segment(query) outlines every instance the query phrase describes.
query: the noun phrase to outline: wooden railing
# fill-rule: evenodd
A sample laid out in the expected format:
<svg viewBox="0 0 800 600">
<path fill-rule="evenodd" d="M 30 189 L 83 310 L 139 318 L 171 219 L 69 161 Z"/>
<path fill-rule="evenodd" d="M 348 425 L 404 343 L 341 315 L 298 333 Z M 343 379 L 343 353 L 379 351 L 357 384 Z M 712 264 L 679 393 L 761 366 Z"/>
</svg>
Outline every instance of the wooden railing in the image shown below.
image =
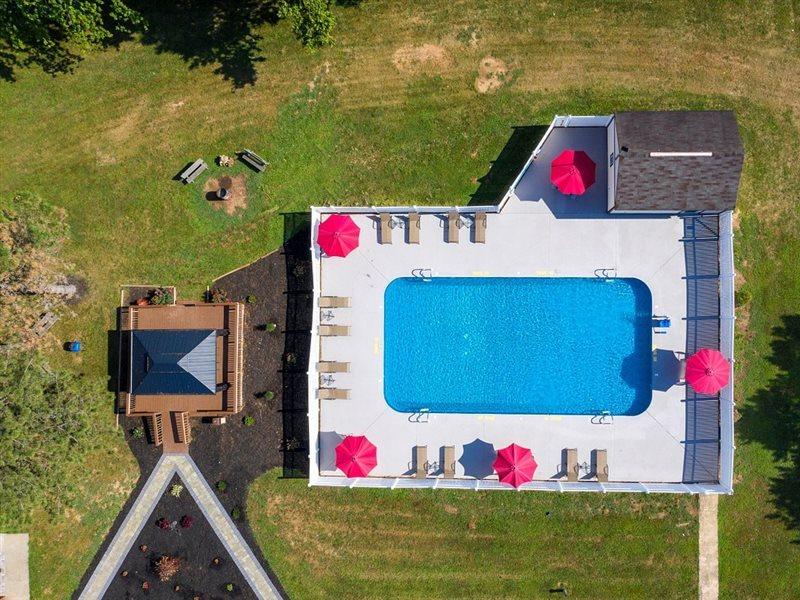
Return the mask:
<svg viewBox="0 0 800 600">
<path fill-rule="evenodd" d="M 189 413 L 184 411 L 182 412 L 175 413 L 177 436 L 177 442 L 184 444 L 188 444 L 191 440 L 191 434 Z"/>
<path fill-rule="evenodd" d="M 155 413 L 146 417 L 146 422 L 152 437 L 154 445 L 158 446 L 163 443 L 163 422 L 162 413 Z"/>
</svg>

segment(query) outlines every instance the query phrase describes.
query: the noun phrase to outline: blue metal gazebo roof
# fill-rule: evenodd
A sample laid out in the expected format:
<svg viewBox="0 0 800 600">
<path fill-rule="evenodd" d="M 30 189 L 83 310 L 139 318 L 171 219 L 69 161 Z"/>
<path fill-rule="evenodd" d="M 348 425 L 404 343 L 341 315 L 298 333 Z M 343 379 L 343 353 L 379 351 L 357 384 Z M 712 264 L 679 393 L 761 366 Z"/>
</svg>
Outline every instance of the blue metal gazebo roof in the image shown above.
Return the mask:
<svg viewBox="0 0 800 600">
<path fill-rule="evenodd" d="M 131 378 L 130 393 L 142 395 L 171 394 L 214 394 L 216 390 L 216 330 L 133 330 L 131 338 Z"/>
</svg>

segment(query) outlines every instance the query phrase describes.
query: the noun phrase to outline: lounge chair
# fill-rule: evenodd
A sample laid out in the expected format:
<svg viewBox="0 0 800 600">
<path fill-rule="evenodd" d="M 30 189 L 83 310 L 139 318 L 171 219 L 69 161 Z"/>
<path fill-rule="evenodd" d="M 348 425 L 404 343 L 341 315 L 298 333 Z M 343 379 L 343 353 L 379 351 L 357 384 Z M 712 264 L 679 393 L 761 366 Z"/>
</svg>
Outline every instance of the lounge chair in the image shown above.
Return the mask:
<svg viewBox="0 0 800 600">
<path fill-rule="evenodd" d="M 409 244 L 419 244 L 420 218 L 419 213 L 410 213 L 408 217 L 407 238 Z"/>
<path fill-rule="evenodd" d="M 392 226 L 393 222 L 390 213 L 379 213 L 380 223 L 380 229 L 379 244 L 392 244 Z"/>
<path fill-rule="evenodd" d="M 421 446 L 417 445 L 414 450 L 415 466 L 416 471 L 414 476 L 418 478 L 423 478 L 427 477 L 427 470 L 428 466 L 427 459 L 427 446 Z"/>
<path fill-rule="evenodd" d="M 318 388 L 318 399 L 337 400 L 344 400 L 349 399 L 350 395 L 350 389 L 332 388 Z"/>
<path fill-rule="evenodd" d="M 319 361 L 317 364 L 317 369 L 319 373 L 345 373 L 350 372 L 350 362 L 324 361 Z"/>
<path fill-rule="evenodd" d="M 320 296 L 319 301 L 319 308 L 350 308 L 351 304 L 349 297 L 335 296 Z"/>
<path fill-rule="evenodd" d="M 461 219 L 459 213 L 456 211 L 450 211 L 447 215 L 448 230 L 447 237 L 447 243 L 458 243 L 459 239 L 459 227 L 461 223 Z"/>
<path fill-rule="evenodd" d="M 442 468 L 444 478 L 451 479 L 455 476 L 455 446 L 444 446 L 444 459 Z"/>
<path fill-rule="evenodd" d="M 345 325 L 319 325 L 319 335 L 328 337 L 329 336 L 346 336 L 350 335 L 350 327 Z"/>
<path fill-rule="evenodd" d="M 607 449 L 597 449 L 595 452 L 595 471 L 596 477 L 599 482 L 608 482 L 608 474 Z"/>
<path fill-rule="evenodd" d="M 485 241 L 485 235 L 487 220 L 487 216 L 485 212 L 480 211 L 476 213 L 474 219 L 474 242 L 483 244 Z"/>
<path fill-rule="evenodd" d="M 681 383 L 685 382 L 686 373 L 686 369 L 687 359 L 684 357 L 679 359 L 678 374 L 678 379 Z"/>
<path fill-rule="evenodd" d="M 566 463 L 567 481 L 574 482 L 578 480 L 578 470 L 577 449 L 574 448 L 566 450 Z"/>
</svg>

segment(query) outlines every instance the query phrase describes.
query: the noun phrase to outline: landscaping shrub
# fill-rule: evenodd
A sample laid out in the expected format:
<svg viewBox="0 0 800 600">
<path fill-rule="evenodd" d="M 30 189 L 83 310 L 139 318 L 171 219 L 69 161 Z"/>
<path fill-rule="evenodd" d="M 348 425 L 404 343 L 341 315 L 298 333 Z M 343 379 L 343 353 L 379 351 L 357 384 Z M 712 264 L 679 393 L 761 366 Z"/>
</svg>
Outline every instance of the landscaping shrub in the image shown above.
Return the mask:
<svg viewBox="0 0 800 600">
<path fill-rule="evenodd" d="M 158 288 L 153 290 L 149 296 L 149 300 L 150 304 L 157 305 L 169 305 L 174 302 L 174 298 L 171 292 L 166 288 Z"/>
<path fill-rule="evenodd" d="M 221 480 L 216 483 L 216 488 L 219 492 L 224 493 L 227 489 L 228 485 L 226 481 L 225 480 Z"/>
<path fill-rule="evenodd" d="M 226 591 L 231 592 L 235 591 L 234 590 L 234 584 L 232 583 L 227 583 L 225 586 Z"/>
<path fill-rule="evenodd" d="M 131 430 L 131 434 L 133 438 L 139 440 L 144 438 L 145 436 L 145 431 L 144 427 L 140 426 L 136 426 Z"/>
<path fill-rule="evenodd" d="M 277 324 L 272 322 L 265 324 L 265 331 L 270 332 L 275 332 L 277 328 Z"/>
<path fill-rule="evenodd" d="M 188 529 L 192 527 L 194 522 L 192 517 L 188 515 L 184 515 L 181 519 L 180 522 L 180 526 L 185 529 Z"/>
<path fill-rule="evenodd" d="M 316 48 L 333 44 L 332 32 L 335 26 L 335 18 L 332 12 L 330 0 L 281 0 L 278 13 L 281 18 L 285 18 L 289 20 L 293 32 L 303 45 L 312 48 Z"/>
<path fill-rule="evenodd" d="M 294 266 L 292 271 L 294 276 L 299 279 L 305 276 L 307 272 L 307 267 L 305 263 L 299 263 Z"/>
<path fill-rule="evenodd" d="M 167 582 L 172 577 L 179 572 L 181 565 L 181 560 L 177 557 L 163 555 L 156 562 L 155 567 L 155 571 L 161 582 Z"/>
<path fill-rule="evenodd" d="M 173 497 L 180 498 L 180 496 L 184 488 L 181 484 L 175 484 L 172 485 L 170 489 L 170 493 Z"/>
<path fill-rule="evenodd" d="M 238 507 L 234 507 L 231 511 L 231 515 L 232 519 L 237 520 L 241 519 L 241 509 Z"/>
<path fill-rule="evenodd" d="M 229 295 L 227 291 L 221 288 L 213 288 L 210 292 L 210 301 L 213 303 L 222 303 L 229 302 Z"/>
<path fill-rule="evenodd" d="M 170 523 L 166 518 L 162 517 L 156 521 L 156 526 L 161 529 L 165 530 L 170 528 Z"/>
<path fill-rule="evenodd" d="M 254 304 L 257 300 L 256 296 L 252 294 L 251 294 L 246 297 L 246 303 L 250 304 Z"/>
<path fill-rule="evenodd" d="M 246 426 L 252 426 L 255 424 L 255 420 L 253 416 L 249 415 L 248 415 L 243 418 L 243 424 Z"/>
</svg>

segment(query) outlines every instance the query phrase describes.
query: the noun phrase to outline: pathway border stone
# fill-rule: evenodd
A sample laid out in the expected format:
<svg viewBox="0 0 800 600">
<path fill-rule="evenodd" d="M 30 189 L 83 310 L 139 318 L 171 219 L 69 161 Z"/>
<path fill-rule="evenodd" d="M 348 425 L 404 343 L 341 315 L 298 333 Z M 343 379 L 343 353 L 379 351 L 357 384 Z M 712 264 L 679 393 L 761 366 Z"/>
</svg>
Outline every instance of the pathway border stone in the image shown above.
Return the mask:
<svg viewBox="0 0 800 600">
<path fill-rule="evenodd" d="M 718 537 L 718 504 L 719 496 L 715 494 L 699 495 L 699 600 L 717 600 L 719 595 Z"/>
<path fill-rule="evenodd" d="M 79 596 L 79 600 L 101 600 L 113 579 L 119 571 L 126 556 L 166 490 L 173 477 L 177 473 L 257 596 L 265 600 L 281 599 L 281 595 L 221 504 L 193 460 L 187 454 L 164 454 L 159 460 L 115 535 Z"/>
</svg>

